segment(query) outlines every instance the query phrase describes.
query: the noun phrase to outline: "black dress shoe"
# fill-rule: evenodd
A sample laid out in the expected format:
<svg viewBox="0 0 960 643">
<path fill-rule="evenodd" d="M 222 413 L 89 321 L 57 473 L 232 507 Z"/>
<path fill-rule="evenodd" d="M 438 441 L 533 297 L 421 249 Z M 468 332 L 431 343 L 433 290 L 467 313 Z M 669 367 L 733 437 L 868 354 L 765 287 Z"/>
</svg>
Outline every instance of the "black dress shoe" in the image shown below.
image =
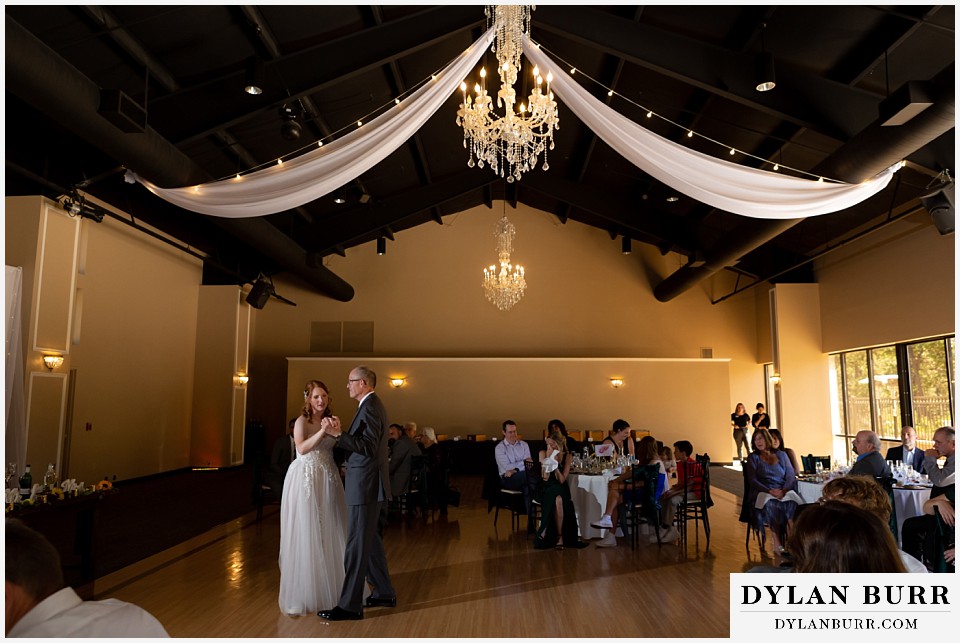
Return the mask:
<svg viewBox="0 0 960 643">
<path fill-rule="evenodd" d="M 353 620 L 360 620 L 363 618 L 362 611 L 357 613 L 342 609 L 338 605 L 331 610 L 327 611 L 320 611 L 317 613 L 320 617 L 330 621 Z"/>
<path fill-rule="evenodd" d="M 389 607 L 391 608 L 396 607 L 397 601 L 396 597 L 377 597 L 371 596 L 366 599 L 365 607 Z"/>
</svg>

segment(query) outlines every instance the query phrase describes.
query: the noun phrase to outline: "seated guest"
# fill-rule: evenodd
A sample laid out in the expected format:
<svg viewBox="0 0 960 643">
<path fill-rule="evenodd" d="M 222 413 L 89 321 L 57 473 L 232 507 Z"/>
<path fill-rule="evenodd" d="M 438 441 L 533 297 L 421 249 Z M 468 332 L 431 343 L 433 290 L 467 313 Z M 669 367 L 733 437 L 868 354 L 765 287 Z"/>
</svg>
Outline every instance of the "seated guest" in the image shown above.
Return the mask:
<svg viewBox="0 0 960 643">
<path fill-rule="evenodd" d="M 614 421 L 608 436 L 602 442 L 614 444 L 615 458 L 624 455 L 635 455 L 635 445 L 630 433 L 630 426 L 624 419 L 618 419 Z"/>
<path fill-rule="evenodd" d="M 785 452 L 787 455 L 794 469 L 795 475 L 803 470 L 802 469 L 799 464 L 797 457 L 793 449 L 785 447 L 781 432 L 777 429 L 768 429 L 773 443 L 774 449 Z"/>
<path fill-rule="evenodd" d="M 746 506 L 753 508 L 753 520 L 758 527 L 770 527 L 775 554 L 780 555 L 784 552 L 782 536 L 795 515 L 798 505 L 803 502 L 795 490 L 796 485 L 795 472 L 786 453 L 773 449 L 773 441 L 767 429 L 757 429 L 751 439 L 753 451 L 748 458 L 746 464 L 749 487 L 748 497 L 744 499 Z"/>
<path fill-rule="evenodd" d="M 864 430 L 857 433 L 853 442 L 853 449 L 857 456 L 857 460 L 847 475 L 866 475 L 881 480 L 892 478 L 892 473 L 889 466 L 880 453 L 881 441 L 874 431 Z"/>
<path fill-rule="evenodd" d="M 391 491 L 395 498 L 410 491 L 412 457 L 421 455 L 419 448 L 408 438 L 400 424 L 390 424 L 389 431 L 391 443 L 390 449 L 389 464 Z"/>
<path fill-rule="evenodd" d="M 677 462 L 674 449 L 666 445 L 660 445 L 659 448 L 660 458 L 667 473 L 668 480 L 677 477 Z"/>
<path fill-rule="evenodd" d="M 72 588 L 65 586 L 58 552 L 43 535 L 14 519 L 7 519 L 5 525 L 5 596 L 6 602 L 5 635 L 9 637 L 49 638 L 132 637 L 167 638 L 168 634 L 157 619 L 136 605 L 114 599 L 98 601 L 83 601 Z"/>
<path fill-rule="evenodd" d="M 906 465 L 911 465 L 918 474 L 924 474 L 924 463 L 925 453 L 921 450 L 917 444 L 917 434 L 915 428 L 908 426 L 903 426 L 901 433 L 901 445 L 891 447 L 886 454 L 885 460 L 889 462 L 894 462 L 899 461 Z"/>
<path fill-rule="evenodd" d="M 271 489 L 278 500 L 282 500 L 282 491 L 286 472 L 290 464 L 295 457 L 295 447 L 293 435 L 293 427 L 297 418 L 292 418 L 288 424 L 287 433 L 279 438 L 274 442 L 269 463 L 264 473 L 264 481 Z"/>
<path fill-rule="evenodd" d="M 661 509 L 660 526 L 661 533 L 660 540 L 664 542 L 671 542 L 679 538 L 679 533 L 673 525 L 676 509 L 683 500 L 685 487 L 687 483 L 684 477 L 684 468 L 677 464 L 677 483 L 664 493 L 660 499 Z M 674 456 L 676 463 L 691 463 L 696 462 L 692 456 L 693 452 L 692 444 L 686 440 L 674 442 Z M 702 491 L 702 479 L 692 483 L 696 485 L 689 489 L 690 497 L 699 498 Z M 657 541 L 656 533 L 651 537 L 651 541 Z"/>
<path fill-rule="evenodd" d="M 939 510 L 942 519 L 949 532 L 949 544 L 952 544 L 955 532 L 955 485 L 950 485 L 944 488 L 944 493 L 930 498 L 924 503 L 922 515 L 909 518 L 903 523 L 902 532 L 902 549 L 913 557 L 923 560 L 926 568 L 932 571 L 936 571 L 937 558 L 938 554 L 936 547 L 938 530 L 935 514 L 935 508 Z M 947 563 L 953 565 L 953 551 L 945 557 Z"/>
<path fill-rule="evenodd" d="M 560 419 L 553 419 L 548 423 L 547 430 L 547 434 L 548 436 L 558 430 L 563 436 L 566 442 L 566 449 L 570 454 L 579 453 L 580 449 L 582 448 L 580 442 L 570 437 L 569 436 L 564 424 Z"/>
<path fill-rule="evenodd" d="M 579 540 L 579 528 L 567 481 L 570 473 L 572 457 L 566 446 L 566 439 L 560 431 L 555 431 L 546 438 L 546 449 L 540 452 L 541 472 L 543 483 L 541 488 L 542 498 L 541 520 L 536 532 L 534 549 L 548 549 L 552 547 L 559 549 L 566 547 L 579 548 L 588 546 Z"/>
<path fill-rule="evenodd" d="M 802 511 L 795 524 L 790 537 L 790 551 L 794 558 L 793 572 L 804 573 L 903 573 L 907 571 L 899 554 L 891 530 L 875 515 L 848 502 L 828 501 L 821 504 L 811 505 Z"/>
<path fill-rule="evenodd" d="M 600 520 L 591 524 L 595 528 L 609 530 L 596 546 L 601 547 L 617 547 L 616 532 L 619 512 L 617 510 L 622 502 L 627 501 L 637 503 L 643 499 L 627 495 L 630 491 L 628 481 L 634 474 L 633 469 L 627 468 L 622 474 L 610 480 L 605 511 Z M 666 472 L 659 457 L 656 440 L 648 435 L 641 439 L 637 447 L 637 467 L 653 464 L 659 464 L 659 473 L 655 493 L 658 499 L 663 492 L 666 481 Z"/>
<path fill-rule="evenodd" d="M 924 470 L 934 485 L 932 497 L 943 493 L 943 488 L 954 484 L 955 464 L 955 430 L 950 426 L 938 428 L 933 437 L 934 447 L 925 451 Z M 947 458 L 944 465 L 941 469 L 936 462 L 942 457 Z"/>
<path fill-rule="evenodd" d="M 529 446 L 525 441 L 519 439 L 517 424 L 512 420 L 505 420 L 502 425 L 504 439 L 497 444 L 494 451 L 502 488 L 510 490 L 522 491 L 524 496 L 524 504 L 528 517 L 530 514 L 530 504 L 531 500 L 526 482 L 525 469 L 525 462 L 532 462 Z M 528 532 L 533 533 L 534 527 L 533 523 L 528 523 Z"/>
<path fill-rule="evenodd" d="M 877 481 L 866 476 L 847 476 L 840 478 L 836 478 L 825 484 L 822 490 L 822 501 L 831 501 L 846 502 L 862 508 L 879 518 L 885 525 L 889 525 L 892 510 L 889 495 Z M 926 573 L 927 569 L 917 558 L 901 550 L 897 550 L 907 571 L 914 573 Z"/>
<path fill-rule="evenodd" d="M 428 503 L 431 509 L 438 509 L 442 515 L 447 514 L 448 497 L 447 462 L 444 449 L 440 445 L 436 438 L 435 430 L 431 427 L 424 427 L 421 432 L 421 445 L 425 459 L 428 495 Z"/>
</svg>

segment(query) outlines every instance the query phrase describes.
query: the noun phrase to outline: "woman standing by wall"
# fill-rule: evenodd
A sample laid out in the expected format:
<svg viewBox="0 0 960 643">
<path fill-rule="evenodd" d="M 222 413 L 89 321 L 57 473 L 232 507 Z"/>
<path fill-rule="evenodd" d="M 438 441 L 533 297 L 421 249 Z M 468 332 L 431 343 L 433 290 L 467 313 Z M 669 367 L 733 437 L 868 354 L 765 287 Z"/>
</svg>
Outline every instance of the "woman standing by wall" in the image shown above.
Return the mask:
<svg viewBox="0 0 960 643">
<path fill-rule="evenodd" d="M 748 445 L 747 430 L 747 426 L 751 418 L 747 413 L 743 403 L 738 403 L 734 411 L 731 415 L 731 425 L 733 429 L 733 438 L 735 442 L 737 450 L 737 460 L 743 461 L 742 449 L 746 449 L 749 456 L 750 450 Z"/>
</svg>

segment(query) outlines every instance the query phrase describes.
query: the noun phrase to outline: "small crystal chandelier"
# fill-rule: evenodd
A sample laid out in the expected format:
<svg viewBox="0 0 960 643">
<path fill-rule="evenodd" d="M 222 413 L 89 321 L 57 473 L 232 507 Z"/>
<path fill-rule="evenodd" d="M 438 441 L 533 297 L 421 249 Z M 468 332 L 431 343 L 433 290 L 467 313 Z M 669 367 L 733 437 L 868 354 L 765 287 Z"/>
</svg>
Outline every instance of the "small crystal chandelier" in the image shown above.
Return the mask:
<svg viewBox="0 0 960 643">
<path fill-rule="evenodd" d="M 511 265 L 512 242 L 516 234 L 515 226 L 508 219 L 506 215 L 506 206 L 504 202 L 504 214 L 495 227 L 494 235 L 497 239 L 497 249 L 499 257 L 499 272 L 494 264 L 484 269 L 483 286 L 486 298 L 500 310 L 505 311 L 510 310 L 523 296 L 526 287 L 524 267 L 517 265 Z"/>
<path fill-rule="evenodd" d="M 550 87 L 553 77 L 549 72 L 546 77 L 546 86 L 538 68 L 532 70 L 537 83 L 528 99 L 527 106 L 522 103 L 516 108 L 516 92 L 513 87 L 519 75 L 523 34 L 529 35 L 531 11 L 536 8 L 528 5 L 493 5 L 486 8 L 487 21 L 496 27 L 492 49 L 496 54 L 501 85 L 498 93 L 497 108 L 504 107 L 504 116 L 500 117 L 493 111 L 492 98 L 487 92 L 485 83 L 486 69 L 480 69 L 481 82 L 475 85 L 475 97 L 468 96 L 466 82 L 461 84 L 463 100 L 457 113 L 456 124 L 464 128 L 464 147 L 469 150 L 468 167 L 489 165 L 493 170 L 509 182 L 520 179 L 523 174 L 536 166 L 539 155 L 543 154 L 542 170 L 548 170 L 547 149 L 554 150 L 553 131 L 559 128 L 557 105 Z"/>
</svg>

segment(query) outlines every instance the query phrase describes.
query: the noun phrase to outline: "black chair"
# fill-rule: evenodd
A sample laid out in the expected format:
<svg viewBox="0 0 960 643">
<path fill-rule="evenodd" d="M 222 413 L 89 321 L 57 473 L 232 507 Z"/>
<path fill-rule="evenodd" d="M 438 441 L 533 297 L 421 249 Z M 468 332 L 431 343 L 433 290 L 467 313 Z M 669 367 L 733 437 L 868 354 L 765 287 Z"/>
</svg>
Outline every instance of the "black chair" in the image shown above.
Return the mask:
<svg viewBox="0 0 960 643">
<path fill-rule="evenodd" d="M 890 517 L 888 523 L 890 529 L 898 546 L 901 545 L 898 527 L 898 523 L 896 513 L 896 504 L 894 494 L 895 479 L 891 476 L 889 477 L 877 477 L 876 480 L 883 488 L 887 494 L 891 509 Z"/>
<path fill-rule="evenodd" d="M 541 488 L 542 484 L 542 476 L 539 464 L 532 462 L 524 462 L 527 489 L 531 502 L 531 506 L 529 519 L 534 526 L 535 531 L 538 527 L 542 511 L 542 492 Z"/>
<path fill-rule="evenodd" d="M 816 462 L 820 462 L 824 471 L 830 470 L 831 466 L 831 459 L 829 455 L 825 456 L 816 456 L 809 454 L 805 456 L 801 456 L 801 463 L 804 474 L 816 474 Z"/>
<path fill-rule="evenodd" d="M 747 467 L 743 467 L 743 475 L 744 489 L 739 520 L 747 524 L 745 543 L 745 547 L 749 552 L 751 535 L 755 535 L 758 546 L 759 545 L 761 552 L 765 549 L 765 531 L 757 516 L 753 506 L 748 503 L 750 489 L 748 473 Z"/>
<path fill-rule="evenodd" d="M 955 528 L 947 525 L 943 519 L 938 506 L 934 506 L 934 514 L 936 521 L 936 528 L 934 532 L 932 570 L 936 573 L 949 573 L 954 571 L 955 565 L 947 562 L 945 558 L 945 550 L 955 547 Z"/>
<path fill-rule="evenodd" d="M 680 537 L 681 542 L 686 543 L 687 537 L 687 524 L 690 520 L 694 521 L 695 535 L 699 535 L 698 523 L 702 521 L 708 548 L 710 540 L 710 529 L 708 513 L 708 508 L 713 505 L 710 493 L 710 478 L 709 474 L 710 460 L 708 454 L 701 456 L 696 456 L 696 462 L 678 462 L 678 468 L 683 467 L 684 485 L 683 495 L 675 516 L 675 521 Z M 700 489 L 699 496 L 694 490 Z"/>
<path fill-rule="evenodd" d="M 521 524 L 521 516 L 525 515 L 526 511 L 523 491 L 506 489 L 500 486 L 499 472 L 495 459 L 491 463 L 486 479 L 485 487 L 490 486 L 489 502 L 495 508 L 494 527 L 497 524 L 500 508 L 511 511 L 511 528 L 518 531 Z"/>
<path fill-rule="evenodd" d="M 264 507 L 270 505 L 280 505 L 281 501 L 280 497 L 266 481 L 264 474 L 262 462 L 259 459 L 254 461 L 253 474 L 253 480 L 255 492 L 254 502 L 256 506 L 256 522 L 259 523 L 262 519 Z"/>
<path fill-rule="evenodd" d="M 627 502 L 625 502 L 627 517 L 627 521 L 621 521 L 621 524 L 628 524 L 630 529 L 631 548 L 635 549 L 639 541 L 641 525 L 646 524 L 651 526 L 655 533 L 658 545 L 662 545 L 660 529 L 660 506 L 656 487 L 660 469 L 660 463 L 647 465 L 636 465 L 631 476 L 627 482 Z"/>
<path fill-rule="evenodd" d="M 399 495 L 399 507 L 401 515 L 405 512 L 411 518 L 417 509 L 423 514 L 427 505 L 428 489 L 426 470 L 426 457 L 420 456 L 410 456 L 410 478 L 408 491 Z"/>
</svg>

